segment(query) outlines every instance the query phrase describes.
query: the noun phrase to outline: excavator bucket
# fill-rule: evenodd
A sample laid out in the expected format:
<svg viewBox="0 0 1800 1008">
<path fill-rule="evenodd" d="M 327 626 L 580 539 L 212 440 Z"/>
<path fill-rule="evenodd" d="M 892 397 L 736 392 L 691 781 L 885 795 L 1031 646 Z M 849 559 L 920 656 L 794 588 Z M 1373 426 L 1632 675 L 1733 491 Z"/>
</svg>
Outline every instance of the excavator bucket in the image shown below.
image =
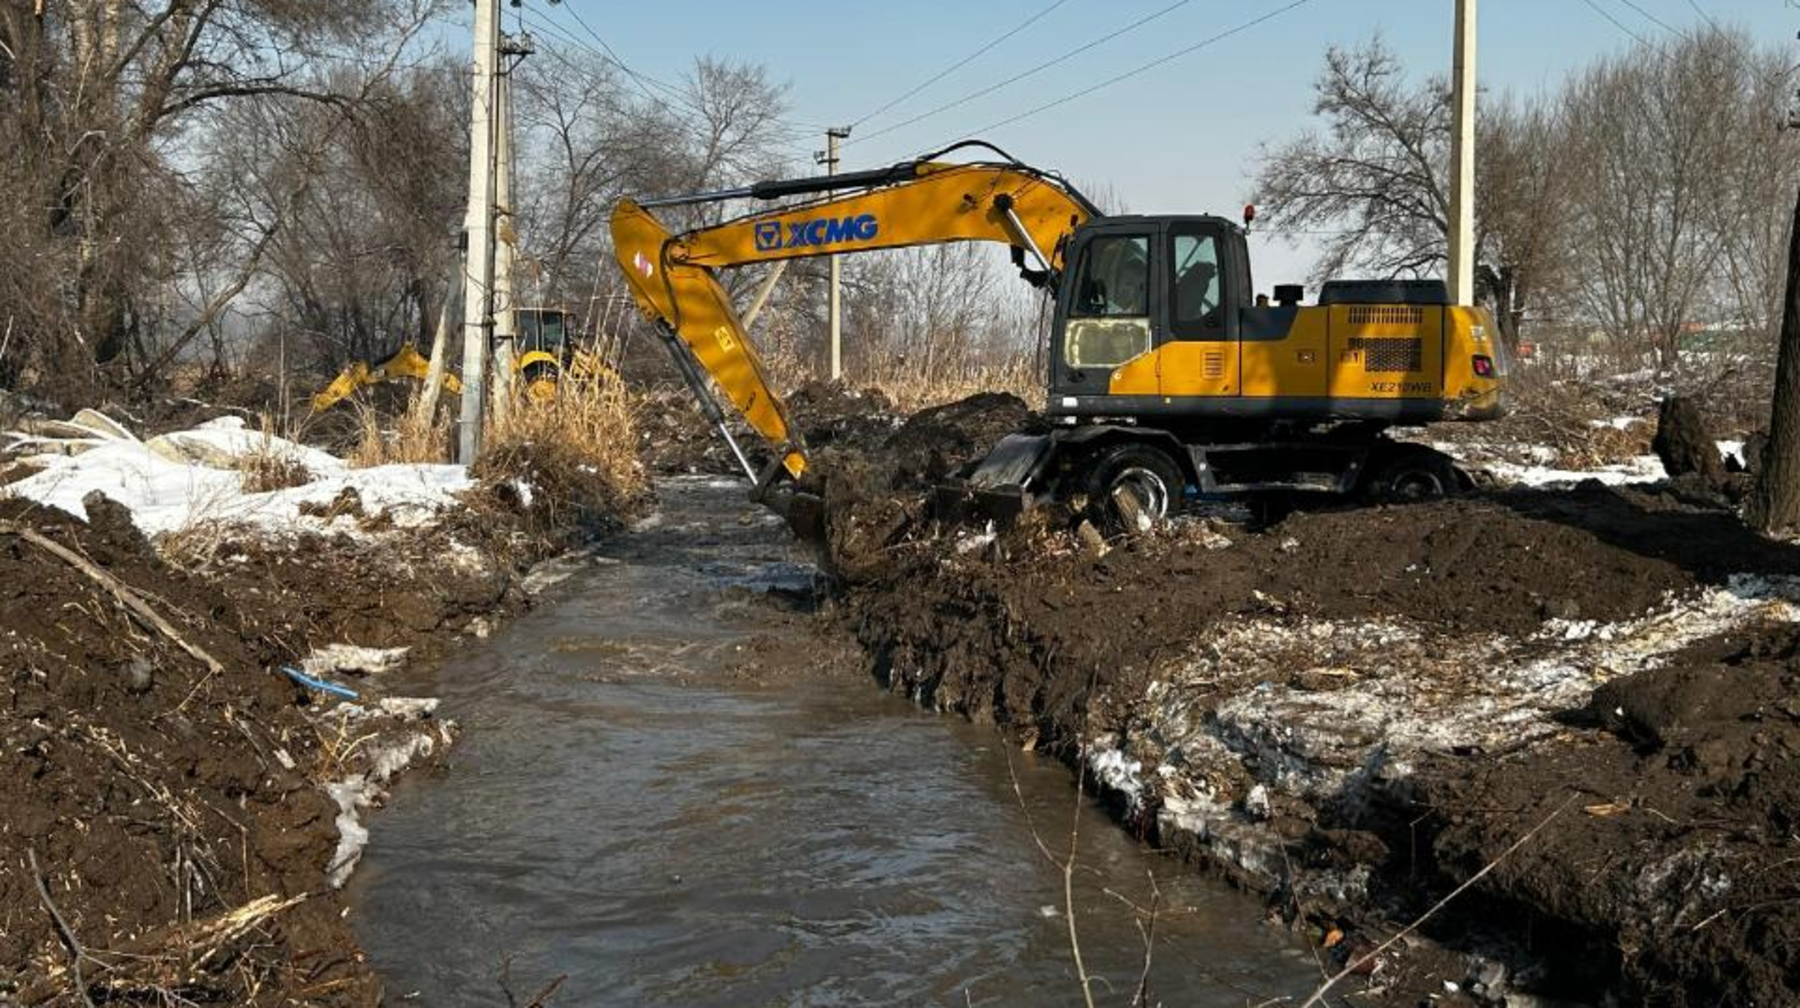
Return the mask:
<svg viewBox="0 0 1800 1008">
<path fill-rule="evenodd" d="M 798 540 L 817 550 L 824 550 L 827 538 L 827 525 L 824 501 L 818 494 L 801 488 L 793 482 L 782 462 L 777 460 L 763 470 L 750 494 L 750 499 L 770 509 L 782 517 Z"/>
<path fill-rule="evenodd" d="M 1011 525 L 1026 511 L 1038 504 L 1043 485 L 1055 454 L 1055 440 L 1048 435 L 1010 434 L 1003 438 L 963 479 L 940 484 L 933 491 L 933 516 L 942 522 L 977 526 L 992 522 L 1001 528 Z"/>
</svg>

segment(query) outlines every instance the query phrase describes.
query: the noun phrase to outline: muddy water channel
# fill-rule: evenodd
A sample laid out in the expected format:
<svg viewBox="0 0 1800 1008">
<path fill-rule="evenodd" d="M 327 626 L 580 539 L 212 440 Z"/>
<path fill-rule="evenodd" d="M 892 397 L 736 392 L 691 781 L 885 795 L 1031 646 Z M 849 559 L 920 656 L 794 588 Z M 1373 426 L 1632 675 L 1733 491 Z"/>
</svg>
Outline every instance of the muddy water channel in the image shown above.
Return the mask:
<svg viewBox="0 0 1800 1008">
<path fill-rule="evenodd" d="M 746 678 L 730 671 L 751 639 L 769 630 L 770 600 L 808 589 L 812 572 L 737 486 L 683 480 L 662 486 L 663 510 L 650 526 L 612 543 L 529 614 L 428 677 L 396 688 L 439 695 L 466 731 L 447 772 L 407 778 L 373 821 L 373 842 L 356 878 L 361 934 L 395 1001 L 409 995 L 430 1006 L 505 1004 L 496 980 L 507 955 L 521 1003 L 548 978 L 567 973 L 556 1005 L 1077 1004 L 1060 871 L 1042 856 L 1032 835 L 1066 849 L 1072 817 L 1081 825 L 1075 901 L 1082 949 L 1102 1003 L 1128 1005 L 1144 963 L 1144 943 L 1123 898 L 1147 903 L 1152 872 L 1162 893 L 1151 960 L 1151 995 L 1165 1004 L 1243 1006 L 1309 990 L 1320 973 L 1303 943 L 1263 921 L 1261 905 L 1140 847 L 1095 807 L 1077 807 L 1069 771 L 1051 760 L 1011 751 L 991 729 L 920 711 L 856 674 L 811 669 L 807 644 L 775 651 L 796 668 Z"/>
</svg>

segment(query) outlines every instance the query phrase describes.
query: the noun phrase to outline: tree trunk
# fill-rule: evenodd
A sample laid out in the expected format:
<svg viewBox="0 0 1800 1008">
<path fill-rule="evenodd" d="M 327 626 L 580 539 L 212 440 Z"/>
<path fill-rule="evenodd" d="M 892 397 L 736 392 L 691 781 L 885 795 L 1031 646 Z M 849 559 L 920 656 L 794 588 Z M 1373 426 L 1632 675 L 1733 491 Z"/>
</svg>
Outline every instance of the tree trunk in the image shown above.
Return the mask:
<svg viewBox="0 0 1800 1008">
<path fill-rule="evenodd" d="M 1746 513 L 1747 521 L 1764 532 L 1782 531 L 1800 525 L 1800 194 L 1797 194 L 1793 228 L 1790 235 L 1787 277 L 1769 435 L 1758 480 Z"/>
</svg>

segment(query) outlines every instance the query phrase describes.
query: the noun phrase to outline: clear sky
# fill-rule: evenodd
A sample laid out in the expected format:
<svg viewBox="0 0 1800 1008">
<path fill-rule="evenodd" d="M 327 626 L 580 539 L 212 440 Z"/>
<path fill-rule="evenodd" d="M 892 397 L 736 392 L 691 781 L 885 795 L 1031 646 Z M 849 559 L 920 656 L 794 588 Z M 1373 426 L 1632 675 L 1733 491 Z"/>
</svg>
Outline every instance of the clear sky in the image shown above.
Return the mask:
<svg viewBox="0 0 1800 1008">
<path fill-rule="evenodd" d="M 828 124 L 856 124 L 844 151 L 844 170 L 875 166 L 973 135 L 992 140 L 1026 162 L 1058 171 L 1085 186 L 1110 186 L 1133 212 L 1214 212 L 1235 218 L 1247 193 L 1259 142 L 1290 137 L 1311 123 L 1311 87 L 1328 44 L 1356 44 L 1378 31 L 1416 76 L 1449 72 L 1454 0 L 1313 0 L 1126 80 L 1015 122 L 988 127 L 1283 8 L 1294 0 L 1062 0 L 1019 0 L 911 0 L 905 3 L 808 0 L 623 4 L 606 0 L 525 0 L 530 18 L 555 22 L 570 38 L 593 44 L 586 22 L 631 67 L 667 81 L 678 78 L 700 53 L 758 62 L 789 87 L 797 164 L 824 141 L 802 131 Z M 1712 20 L 1748 29 L 1765 44 L 1792 43 L 1800 26 L 1800 0 L 1481 0 L 1478 74 L 1485 89 L 1533 92 L 1597 55 L 1630 47 L 1634 34 L 1654 43 Z M 1269 236 L 1253 244 L 1258 288 L 1302 277 L 1312 252 Z M 1059 64 L 909 125 L 897 124 L 978 92 L 1171 6 L 1167 12 Z M 1040 13 L 1035 21 L 956 71 L 879 114 L 873 112 Z"/>
</svg>

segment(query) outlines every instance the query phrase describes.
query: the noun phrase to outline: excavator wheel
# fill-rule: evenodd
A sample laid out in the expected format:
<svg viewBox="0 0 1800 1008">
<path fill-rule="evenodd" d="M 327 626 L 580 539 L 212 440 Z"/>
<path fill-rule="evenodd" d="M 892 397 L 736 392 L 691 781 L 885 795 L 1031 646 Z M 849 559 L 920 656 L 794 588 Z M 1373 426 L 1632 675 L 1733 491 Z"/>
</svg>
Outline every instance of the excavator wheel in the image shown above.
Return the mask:
<svg viewBox="0 0 1800 1008">
<path fill-rule="evenodd" d="M 1091 517 L 1107 532 L 1113 534 L 1132 534 L 1147 531 L 1179 508 L 1186 484 L 1175 462 L 1162 450 L 1143 444 L 1121 444 L 1102 451 L 1093 458 L 1087 467 L 1084 487 Z"/>
<path fill-rule="evenodd" d="M 1364 488 L 1363 497 L 1372 502 L 1395 502 L 1404 503 L 1438 499 L 1455 493 L 1465 487 L 1465 480 L 1452 459 L 1443 453 L 1422 445 L 1404 445 L 1380 462 Z"/>
</svg>

